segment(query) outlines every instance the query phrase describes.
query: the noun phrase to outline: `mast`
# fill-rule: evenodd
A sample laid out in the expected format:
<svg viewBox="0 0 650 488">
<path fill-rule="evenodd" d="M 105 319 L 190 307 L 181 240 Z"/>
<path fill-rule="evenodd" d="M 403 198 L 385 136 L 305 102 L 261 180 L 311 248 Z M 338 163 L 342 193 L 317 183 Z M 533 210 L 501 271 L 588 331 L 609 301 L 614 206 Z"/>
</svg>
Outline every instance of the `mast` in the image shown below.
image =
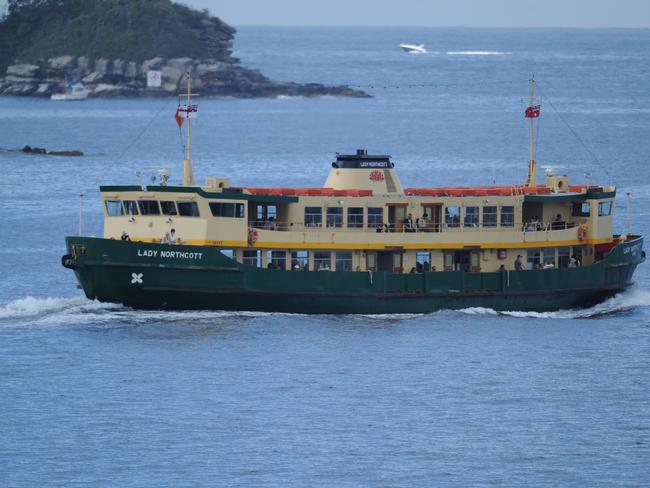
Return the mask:
<svg viewBox="0 0 650 488">
<path fill-rule="evenodd" d="M 534 94 L 535 84 L 534 75 L 531 75 L 530 82 L 530 102 L 529 107 L 526 111 L 526 117 L 530 119 L 529 134 L 530 156 L 528 166 L 528 173 L 525 185 L 528 186 L 535 186 L 537 183 L 537 169 L 535 157 L 534 125 L 534 119 L 540 115 L 538 111 L 536 116 L 529 114 L 530 107 L 534 109 Z"/>
<path fill-rule="evenodd" d="M 187 126 L 187 133 L 186 156 L 183 162 L 183 186 L 195 186 L 195 181 L 193 175 L 191 159 L 191 123 L 190 112 L 191 96 L 196 94 L 191 94 L 191 74 L 189 71 L 186 73 L 187 77 L 186 110 Z"/>
</svg>

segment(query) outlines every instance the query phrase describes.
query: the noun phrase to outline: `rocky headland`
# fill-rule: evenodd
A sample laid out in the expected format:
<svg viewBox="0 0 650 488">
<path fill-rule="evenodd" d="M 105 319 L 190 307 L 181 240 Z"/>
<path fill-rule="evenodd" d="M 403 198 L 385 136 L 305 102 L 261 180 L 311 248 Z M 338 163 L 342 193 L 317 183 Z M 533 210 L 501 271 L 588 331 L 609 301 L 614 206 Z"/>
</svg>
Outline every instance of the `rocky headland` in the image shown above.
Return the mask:
<svg viewBox="0 0 650 488">
<path fill-rule="evenodd" d="M 0 89 L 0 95 L 48 97 L 64 88 L 66 80 L 80 80 L 93 97 L 153 97 L 174 95 L 185 89 L 185 72 L 192 72 L 194 89 L 203 95 L 242 98 L 288 96 L 338 96 L 367 97 L 367 93 L 345 86 L 328 86 L 318 83 L 301 83 L 271 80 L 258 70 L 244 67 L 231 53 L 236 30 L 218 18 L 166 0 L 10 0 L 8 14 L 0 23 Z M 160 84 L 147 81 L 150 71 L 160 78 Z"/>
</svg>

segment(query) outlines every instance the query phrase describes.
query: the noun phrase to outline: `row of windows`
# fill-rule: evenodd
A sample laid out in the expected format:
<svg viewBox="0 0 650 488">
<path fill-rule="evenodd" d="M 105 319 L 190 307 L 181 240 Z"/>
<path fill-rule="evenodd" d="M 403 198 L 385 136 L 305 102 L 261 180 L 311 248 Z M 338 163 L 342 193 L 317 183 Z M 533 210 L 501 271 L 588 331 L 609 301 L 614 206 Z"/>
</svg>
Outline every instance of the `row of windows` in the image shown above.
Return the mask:
<svg viewBox="0 0 650 488">
<path fill-rule="evenodd" d="M 465 226 L 478 226 L 480 221 L 480 207 L 476 206 L 450 206 L 445 208 L 445 224 L 449 227 L 459 227 L 461 220 L 461 210 L 465 210 L 462 221 Z M 305 207 L 304 218 L 306 227 L 322 227 L 323 207 Z M 347 228 L 362 228 L 364 224 L 364 207 L 347 207 Z M 337 207 L 328 207 L 326 211 L 326 227 L 343 227 L 343 208 Z M 371 228 L 383 225 L 384 208 L 380 207 L 368 207 L 367 212 L 367 226 Z M 498 206 L 483 206 L 483 227 L 497 227 Z M 501 227 L 514 227 L 514 206 L 502 206 L 500 209 Z"/>
<path fill-rule="evenodd" d="M 313 266 L 312 270 L 316 271 L 321 270 L 352 271 L 352 251 L 338 251 L 334 252 L 326 251 L 312 251 L 313 257 Z M 309 251 L 303 250 L 290 252 L 290 269 L 295 270 L 301 270 L 305 271 L 309 270 Z M 267 251 L 267 268 L 287 270 L 287 253 L 283 251 Z M 262 251 L 258 250 L 243 250 L 243 264 L 254 267 L 262 267 Z M 232 250 L 221 250 L 227 256 L 233 258 L 234 254 Z M 335 267 L 332 266 L 333 262 Z"/>
<path fill-rule="evenodd" d="M 105 205 L 109 216 L 140 215 L 148 215 L 152 216 L 157 215 L 195 217 L 201 216 L 196 202 L 188 201 L 127 200 L 106 200 Z M 232 203 L 210 202 L 209 205 L 212 215 L 216 217 L 228 217 L 243 218 L 245 215 L 245 207 L 243 203 Z"/>
<path fill-rule="evenodd" d="M 322 207 L 305 207 L 304 216 L 305 226 L 310 227 L 321 227 L 323 222 Z M 352 228 L 364 228 L 364 207 L 347 207 L 347 227 Z M 326 213 L 326 227 L 332 227 L 339 228 L 343 226 L 343 208 L 339 207 L 328 207 Z M 376 227 L 383 224 L 383 207 L 370 207 L 367 209 L 368 223 L 368 227 Z"/>
<path fill-rule="evenodd" d="M 480 222 L 480 207 L 476 206 L 467 206 L 463 207 L 457 206 L 447 206 L 445 209 L 445 225 L 448 227 L 460 227 L 461 219 L 461 211 L 465 211 L 462 217 L 463 226 L 467 227 L 478 227 Z M 483 206 L 483 227 L 497 227 L 498 206 Z M 514 206 L 500 206 L 500 223 L 501 227 L 514 227 Z"/>
</svg>

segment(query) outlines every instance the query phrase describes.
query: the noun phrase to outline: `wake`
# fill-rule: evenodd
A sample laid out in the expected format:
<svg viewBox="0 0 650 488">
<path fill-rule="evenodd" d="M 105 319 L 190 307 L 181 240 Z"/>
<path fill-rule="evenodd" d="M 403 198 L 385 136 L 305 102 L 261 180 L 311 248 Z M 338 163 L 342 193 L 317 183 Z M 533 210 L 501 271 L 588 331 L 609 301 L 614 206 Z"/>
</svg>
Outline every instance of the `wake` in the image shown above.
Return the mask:
<svg viewBox="0 0 650 488">
<path fill-rule="evenodd" d="M 84 297 L 62 298 L 37 298 L 29 296 L 0 304 L 0 327 L 5 328 L 38 325 L 65 325 L 127 323 L 131 324 L 162 323 L 170 323 L 186 321 L 207 321 L 223 318 L 249 318 L 275 316 L 295 316 L 295 314 L 261 312 L 203 311 L 177 311 L 155 310 L 147 311 L 137 310 L 121 305 L 88 300 Z M 475 307 L 458 310 L 446 310 L 435 313 L 494 316 L 505 316 L 523 318 L 552 319 L 574 319 L 593 318 L 625 312 L 635 308 L 650 307 L 650 292 L 637 288 L 632 288 L 590 308 L 565 310 L 550 312 L 516 311 L 497 311 L 489 308 Z M 367 320 L 381 320 L 401 321 L 422 317 L 424 314 L 383 314 L 379 315 L 360 315 L 348 316 Z"/>
</svg>

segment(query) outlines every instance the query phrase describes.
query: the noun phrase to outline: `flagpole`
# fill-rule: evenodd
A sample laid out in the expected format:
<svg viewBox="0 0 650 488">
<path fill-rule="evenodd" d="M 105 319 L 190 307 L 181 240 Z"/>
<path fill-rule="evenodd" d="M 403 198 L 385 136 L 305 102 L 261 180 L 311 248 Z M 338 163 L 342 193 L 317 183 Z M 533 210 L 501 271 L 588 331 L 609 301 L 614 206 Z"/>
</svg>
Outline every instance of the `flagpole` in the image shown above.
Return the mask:
<svg viewBox="0 0 650 488">
<path fill-rule="evenodd" d="M 196 184 L 193 176 L 191 160 L 191 120 L 190 116 L 191 88 L 191 74 L 188 70 L 187 75 L 187 91 L 186 106 L 187 132 L 186 157 L 183 161 L 183 186 L 193 186 Z"/>
<path fill-rule="evenodd" d="M 529 117 L 530 119 L 529 135 L 530 153 L 530 157 L 528 167 L 528 174 L 526 182 L 526 186 L 535 186 L 537 183 L 537 173 L 535 156 L 534 137 L 534 117 Z M 531 75 L 530 82 L 530 107 L 534 107 L 534 88 L 535 84 L 534 75 Z"/>
</svg>

